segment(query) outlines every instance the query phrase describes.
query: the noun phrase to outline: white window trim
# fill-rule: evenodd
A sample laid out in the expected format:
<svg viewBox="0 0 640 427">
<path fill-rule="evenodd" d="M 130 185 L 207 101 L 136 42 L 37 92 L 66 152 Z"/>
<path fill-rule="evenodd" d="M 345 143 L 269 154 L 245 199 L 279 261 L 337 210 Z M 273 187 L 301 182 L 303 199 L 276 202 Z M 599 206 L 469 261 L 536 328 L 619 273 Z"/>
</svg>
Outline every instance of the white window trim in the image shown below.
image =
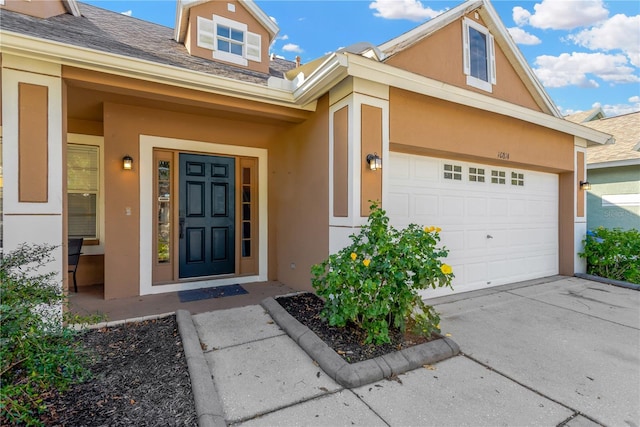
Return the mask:
<svg viewBox="0 0 640 427">
<path fill-rule="evenodd" d="M 468 85 L 491 93 L 493 87 L 496 83 L 495 45 L 494 38 L 490 33 L 488 29 L 474 21 L 465 17 L 463 21 L 463 72 L 467 77 L 466 81 Z M 487 68 L 488 76 L 488 81 L 482 80 L 471 75 L 470 54 L 469 31 L 470 27 L 486 35 L 487 37 L 487 49 L 488 61 Z"/>
<path fill-rule="evenodd" d="M 100 136 L 86 135 L 82 134 L 67 133 L 67 144 L 88 145 L 97 146 L 99 150 L 99 184 L 97 205 L 97 219 L 98 245 L 89 245 L 83 246 L 82 252 L 86 255 L 104 254 L 105 236 L 105 207 L 104 198 L 105 190 L 104 167 L 104 138 Z"/>
<path fill-rule="evenodd" d="M 213 54 L 213 58 L 240 65 L 247 66 L 248 62 L 246 58 L 246 42 L 248 29 L 246 24 L 241 23 L 230 19 L 215 15 L 213 15 L 214 29 L 214 42 L 215 46 Z M 244 33 L 243 42 L 243 55 L 239 55 L 227 52 L 217 50 L 218 32 L 218 25 L 222 25 Z"/>
<path fill-rule="evenodd" d="M 211 20 L 199 16 L 197 20 L 197 46 L 203 48 L 208 49 L 213 51 L 212 58 L 243 66 L 247 66 L 249 60 L 256 62 L 261 62 L 261 38 L 260 34 L 249 32 L 246 24 L 223 17 L 217 15 L 213 15 Z M 218 33 L 217 29 L 218 25 L 222 25 L 238 31 L 243 32 L 243 54 L 239 55 L 228 52 L 217 50 Z M 202 36 L 205 35 L 210 36 L 211 43 L 203 41 Z M 202 28 L 203 26 L 209 28 Z"/>
</svg>

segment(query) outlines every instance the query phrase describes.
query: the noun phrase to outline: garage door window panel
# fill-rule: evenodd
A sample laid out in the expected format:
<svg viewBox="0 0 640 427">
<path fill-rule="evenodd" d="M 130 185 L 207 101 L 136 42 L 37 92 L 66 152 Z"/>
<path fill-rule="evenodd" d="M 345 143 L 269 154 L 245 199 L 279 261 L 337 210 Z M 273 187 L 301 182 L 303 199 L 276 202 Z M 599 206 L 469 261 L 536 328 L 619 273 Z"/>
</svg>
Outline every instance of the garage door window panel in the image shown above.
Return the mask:
<svg viewBox="0 0 640 427">
<path fill-rule="evenodd" d="M 502 171 L 492 170 L 491 175 L 491 183 L 494 184 L 506 184 L 506 172 Z"/>
<path fill-rule="evenodd" d="M 524 174 L 522 173 L 512 172 L 511 175 L 511 184 L 514 186 L 524 186 Z"/>
<path fill-rule="evenodd" d="M 444 166 L 444 179 L 451 180 L 461 181 L 462 179 L 462 166 L 458 165 L 446 164 Z"/>
<path fill-rule="evenodd" d="M 469 181 L 471 182 L 475 182 L 484 183 L 485 181 L 485 169 L 481 168 L 471 167 L 469 169 Z"/>
</svg>

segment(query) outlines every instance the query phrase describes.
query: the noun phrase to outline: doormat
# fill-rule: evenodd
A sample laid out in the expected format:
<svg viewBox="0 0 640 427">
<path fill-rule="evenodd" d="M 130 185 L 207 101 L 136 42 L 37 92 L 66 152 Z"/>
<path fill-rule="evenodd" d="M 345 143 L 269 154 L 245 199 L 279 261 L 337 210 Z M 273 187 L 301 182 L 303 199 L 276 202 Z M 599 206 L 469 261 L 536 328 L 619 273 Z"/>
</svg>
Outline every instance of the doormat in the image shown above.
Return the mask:
<svg viewBox="0 0 640 427">
<path fill-rule="evenodd" d="M 249 293 L 238 284 L 234 285 L 229 285 L 210 288 L 204 288 L 192 290 L 180 291 L 177 293 L 181 302 L 190 302 L 200 300 L 224 297 L 245 294 Z"/>
</svg>

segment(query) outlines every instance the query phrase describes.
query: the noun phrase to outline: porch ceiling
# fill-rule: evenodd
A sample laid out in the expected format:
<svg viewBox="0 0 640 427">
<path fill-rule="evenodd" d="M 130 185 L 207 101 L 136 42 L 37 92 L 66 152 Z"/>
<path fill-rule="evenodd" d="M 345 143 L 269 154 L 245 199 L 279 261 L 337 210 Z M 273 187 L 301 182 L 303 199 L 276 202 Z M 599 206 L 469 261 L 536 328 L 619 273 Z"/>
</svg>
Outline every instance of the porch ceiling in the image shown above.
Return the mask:
<svg viewBox="0 0 640 427">
<path fill-rule="evenodd" d="M 107 102 L 124 104 L 173 111 L 183 113 L 210 116 L 261 123 L 272 123 L 278 121 L 284 124 L 299 123 L 308 119 L 313 112 L 241 99 L 225 95 L 171 86 L 92 71 L 82 70 L 70 67 L 63 67 L 63 78 L 67 86 L 67 109 L 69 117 L 82 120 L 102 121 L 102 105 Z"/>
</svg>

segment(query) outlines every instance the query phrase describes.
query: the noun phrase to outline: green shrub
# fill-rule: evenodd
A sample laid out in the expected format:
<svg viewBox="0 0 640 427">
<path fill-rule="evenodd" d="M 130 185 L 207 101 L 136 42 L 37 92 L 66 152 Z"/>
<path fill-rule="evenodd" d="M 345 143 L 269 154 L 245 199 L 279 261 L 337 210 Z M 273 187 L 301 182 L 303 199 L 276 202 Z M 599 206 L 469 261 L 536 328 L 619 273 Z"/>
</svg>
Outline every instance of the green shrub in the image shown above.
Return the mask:
<svg viewBox="0 0 640 427">
<path fill-rule="evenodd" d="M 83 379 L 87 373 L 81 363 L 81 356 L 74 341 L 75 332 L 63 325 L 62 305 L 66 298 L 59 284 L 55 282 L 56 273 L 42 274 L 37 270 L 52 261 L 52 247 L 48 245 L 24 245 L 0 258 L 0 283 L 1 287 L 0 316 L 0 357 L 1 365 L 0 414 L 2 425 L 11 424 L 42 425 L 37 416 L 44 408 L 41 396 L 54 389 L 64 391 L 72 382 Z"/>
<path fill-rule="evenodd" d="M 586 258 L 587 264 L 587 273 L 606 278 L 640 284 L 640 232 L 634 229 L 628 230 L 599 228 L 588 233 L 584 242 L 584 252 L 580 253 L 581 257 Z"/>
<path fill-rule="evenodd" d="M 367 343 L 381 344 L 390 342 L 389 330 L 391 326 L 404 330 L 408 327 L 415 333 L 427 336 L 439 331 L 439 316 L 432 307 L 425 305 L 417 291 L 423 289 L 450 286 L 453 275 L 451 267 L 441 262 L 440 258 L 447 257 L 447 249 L 437 247 L 440 229 L 433 227 L 423 228 L 413 224 L 402 230 L 397 230 L 391 226 L 385 212 L 374 203 L 366 225 L 362 227 L 358 235 L 351 235 L 352 243 L 323 262 L 312 267 L 312 284 L 318 295 L 326 301 L 323 314 L 331 326 L 343 327 L 351 321 L 367 331 Z"/>
</svg>

